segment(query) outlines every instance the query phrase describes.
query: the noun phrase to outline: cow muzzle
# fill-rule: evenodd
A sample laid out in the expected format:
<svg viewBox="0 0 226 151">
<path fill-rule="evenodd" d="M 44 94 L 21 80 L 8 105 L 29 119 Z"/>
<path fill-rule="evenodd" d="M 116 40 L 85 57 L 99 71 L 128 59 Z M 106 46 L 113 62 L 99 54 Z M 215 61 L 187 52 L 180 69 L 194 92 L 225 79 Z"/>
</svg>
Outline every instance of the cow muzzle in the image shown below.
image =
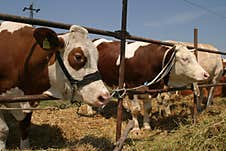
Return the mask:
<svg viewBox="0 0 226 151">
<path fill-rule="evenodd" d="M 99 106 L 97 107 L 101 106 L 105 106 L 109 101 L 110 97 L 111 97 L 109 92 L 107 91 L 102 91 L 98 97 L 97 96 L 97 101 L 95 106 Z"/>
</svg>

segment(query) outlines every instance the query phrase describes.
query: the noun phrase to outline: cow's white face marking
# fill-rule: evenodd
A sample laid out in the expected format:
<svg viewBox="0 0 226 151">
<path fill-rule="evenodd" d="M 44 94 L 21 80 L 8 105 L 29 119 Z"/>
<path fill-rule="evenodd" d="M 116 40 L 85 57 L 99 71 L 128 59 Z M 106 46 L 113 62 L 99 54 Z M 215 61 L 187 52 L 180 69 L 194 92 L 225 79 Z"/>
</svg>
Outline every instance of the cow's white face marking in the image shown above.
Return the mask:
<svg viewBox="0 0 226 151">
<path fill-rule="evenodd" d="M 28 27 L 33 27 L 31 25 L 22 23 L 12 22 L 8 21 L 4 21 L 3 23 L 2 21 L 0 28 L 0 32 L 4 30 L 8 30 L 7 31 L 12 33 L 22 28 L 27 26 Z"/>
<path fill-rule="evenodd" d="M 198 63 L 194 54 L 188 50 L 186 46 L 180 45 L 179 45 L 175 48 L 177 52 L 176 53 L 175 63 L 170 73 L 170 76 L 168 85 L 177 87 L 180 86 L 184 86 L 193 82 L 205 80 L 209 77 L 209 75 Z"/>
<path fill-rule="evenodd" d="M 65 66 L 69 72 L 72 77 L 77 80 L 82 80 L 84 76 L 96 72 L 97 70 L 98 53 L 96 48 L 93 43 L 89 40 L 87 36 L 88 32 L 87 30 L 79 26 L 73 26 L 71 27 L 70 32 L 60 36 L 58 36 L 64 39 L 65 45 L 63 49 L 60 52 L 64 62 Z M 68 80 L 67 80 L 58 63 L 59 62 L 55 62 L 53 65 L 49 66 L 49 74 L 51 86 L 51 88 L 47 91 L 43 93 L 60 98 L 71 99 L 71 93 L 72 95 L 70 84 Z M 108 93 L 108 91 L 101 80 L 100 80 L 93 82 L 79 89 L 74 96 L 74 98 L 78 101 L 83 100 L 87 103 L 96 106 L 102 105 L 101 104 L 97 99 L 100 94 L 104 93 Z M 87 59 L 87 60 L 84 66 L 78 70 L 76 70 L 70 66 L 68 59 L 69 53 L 74 49 L 78 48 L 80 47 L 84 55 Z"/>
</svg>

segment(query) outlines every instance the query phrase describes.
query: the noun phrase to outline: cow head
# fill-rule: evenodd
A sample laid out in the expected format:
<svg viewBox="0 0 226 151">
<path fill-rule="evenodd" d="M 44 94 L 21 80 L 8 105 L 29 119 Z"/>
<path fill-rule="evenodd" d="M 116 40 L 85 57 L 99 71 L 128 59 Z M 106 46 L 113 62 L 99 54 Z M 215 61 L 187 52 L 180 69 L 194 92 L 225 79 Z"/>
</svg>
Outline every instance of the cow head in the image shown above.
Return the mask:
<svg viewBox="0 0 226 151">
<path fill-rule="evenodd" d="M 34 36 L 40 46 L 44 49 L 50 51 L 58 51 L 62 59 L 62 61 L 70 76 L 77 81 L 85 81 L 84 78 L 86 79 L 92 75 L 97 72 L 97 68 L 98 54 L 97 50 L 93 44 L 88 38 L 88 31 L 80 26 L 73 25 L 68 33 L 59 36 L 53 31 L 49 29 L 43 28 L 37 28 L 34 32 Z M 69 99 L 73 98 L 72 102 L 73 101 L 84 101 L 84 102 L 94 106 L 101 106 L 107 103 L 110 96 L 108 91 L 100 78 L 94 78 L 95 80 L 87 82 L 83 82 L 83 84 L 78 87 L 78 85 L 72 85 L 66 76 L 59 64 L 60 63 L 56 61 L 48 67 L 49 74 L 49 78 L 51 87 L 43 93 L 45 94 L 59 98 Z"/>
<path fill-rule="evenodd" d="M 175 63 L 170 73 L 170 76 L 168 84 L 170 86 L 178 87 L 187 85 L 188 84 L 192 84 L 190 83 L 200 81 L 207 80 L 209 76 L 209 75 L 200 65 L 197 61 L 195 55 L 191 52 L 190 52 L 186 46 L 182 45 L 177 45 L 175 48 L 176 53 L 175 56 Z"/>
</svg>

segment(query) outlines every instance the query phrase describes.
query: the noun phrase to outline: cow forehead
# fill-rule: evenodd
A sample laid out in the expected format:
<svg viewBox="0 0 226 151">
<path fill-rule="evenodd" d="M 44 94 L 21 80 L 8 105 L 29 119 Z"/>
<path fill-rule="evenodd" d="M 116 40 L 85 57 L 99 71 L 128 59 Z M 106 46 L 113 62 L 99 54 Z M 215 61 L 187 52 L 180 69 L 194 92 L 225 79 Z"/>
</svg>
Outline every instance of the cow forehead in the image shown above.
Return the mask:
<svg viewBox="0 0 226 151">
<path fill-rule="evenodd" d="M 60 37 L 63 38 L 65 43 L 65 46 L 63 52 L 63 57 L 65 65 L 66 66 L 73 77 L 78 79 L 82 78 L 85 74 L 89 73 L 94 72 L 97 70 L 97 67 L 98 53 L 96 48 L 90 39 L 83 35 L 83 33 L 77 32 L 70 32 Z M 87 61 L 84 67 L 77 71 L 74 70 L 70 65 L 68 61 L 68 59 L 70 52 L 76 49 L 79 48 L 87 59 Z"/>
<path fill-rule="evenodd" d="M 183 45 L 179 45 L 177 46 L 176 47 L 176 52 L 177 50 L 176 56 L 179 57 L 191 57 L 191 58 L 196 56 L 185 46 Z"/>
<path fill-rule="evenodd" d="M 7 31 L 12 33 L 18 30 L 27 26 L 28 27 L 32 27 L 32 26 L 28 24 L 20 23 L 16 22 L 4 21 L 3 23 L 2 21 L 0 28 L 0 32 L 4 30 L 8 30 Z"/>
<path fill-rule="evenodd" d="M 85 34 L 78 32 L 70 32 L 64 35 L 60 35 L 59 37 L 63 38 L 65 43 L 65 45 L 64 50 L 66 55 L 68 55 L 72 50 L 80 47 L 86 57 L 88 57 L 90 54 L 97 55 L 97 51 L 94 45 L 91 41 L 91 40 L 87 38 L 88 37 L 83 35 Z"/>
</svg>

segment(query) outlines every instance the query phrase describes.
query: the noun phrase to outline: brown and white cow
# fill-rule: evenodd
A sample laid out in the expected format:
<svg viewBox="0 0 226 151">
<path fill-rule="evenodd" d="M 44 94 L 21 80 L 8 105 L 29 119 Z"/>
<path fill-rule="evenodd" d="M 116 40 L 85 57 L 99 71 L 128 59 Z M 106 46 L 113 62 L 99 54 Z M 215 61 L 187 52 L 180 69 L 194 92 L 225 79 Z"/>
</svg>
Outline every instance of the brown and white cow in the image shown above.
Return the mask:
<svg viewBox="0 0 226 151">
<path fill-rule="evenodd" d="M 189 51 L 186 47 L 182 45 L 178 45 L 171 49 L 167 47 L 159 45 L 142 42 L 130 42 L 126 43 L 125 64 L 125 83 L 126 87 L 135 87 L 151 81 L 158 75 L 169 61 L 172 55 L 173 59 L 172 66 L 169 72 L 162 79 L 150 86 L 150 88 L 162 88 L 164 84 L 160 84 L 163 79 L 166 85 L 176 87 L 183 86 L 191 83 L 195 81 L 200 81 L 205 80 L 210 76 L 197 62 L 195 57 L 193 53 Z M 119 63 L 120 41 L 111 41 L 103 39 L 99 39 L 94 41 L 94 43 L 98 50 L 99 54 L 98 68 L 101 74 L 103 80 L 106 84 L 110 86 L 114 85 L 118 85 L 119 67 Z M 150 101 L 144 99 L 144 127 L 150 129 L 149 120 L 149 115 L 151 108 Z M 137 117 L 137 111 L 132 111 L 133 118 L 135 121 L 135 126 L 134 130 L 139 128 Z M 139 106 L 133 108 L 140 110 L 139 109 Z M 137 104 L 137 101 L 131 101 L 136 104 Z"/>
<path fill-rule="evenodd" d="M 71 99 L 71 101 L 83 101 L 93 106 L 102 106 L 106 104 L 110 96 L 108 91 L 104 85 L 98 74 L 97 66 L 98 54 L 97 50 L 93 44 L 88 38 L 88 30 L 76 25 L 71 26 L 69 32 L 59 36 L 52 30 L 45 28 L 39 28 L 35 29 L 31 25 L 13 22 L 2 22 L 0 26 L 0 90 L 1 96 L 21 96 L 25 94 L 44 94 L 63 99 Z M 31 113 L 27 114 L 20 110 L 10 111 L 19 122 L 21 131 L 21 149 L 29 147 L 28 131 L 28 127 L 31 117 Z M 0 150 L 4 150 L 8 132 L 8 127 L 5 122 L 2 112 L 0 112 Z M 5 106 L 10 107 L 21 107 L 21 103 L 6 103 Z"/>
</svg>

